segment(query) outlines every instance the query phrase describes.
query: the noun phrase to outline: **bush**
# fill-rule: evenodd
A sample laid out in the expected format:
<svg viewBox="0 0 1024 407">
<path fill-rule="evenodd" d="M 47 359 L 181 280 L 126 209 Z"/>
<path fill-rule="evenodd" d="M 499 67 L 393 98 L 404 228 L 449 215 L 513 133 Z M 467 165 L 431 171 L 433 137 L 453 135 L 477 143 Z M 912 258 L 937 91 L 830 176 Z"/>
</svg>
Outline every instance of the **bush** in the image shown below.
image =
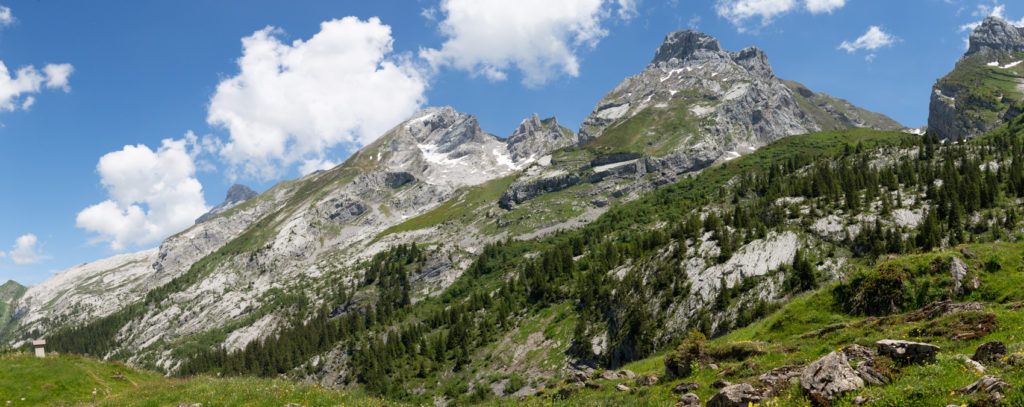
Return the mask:
<svg viewBox="0 0 1024 407">
<path fill-rule="evenodd" d="M 526 384 L 526 382 L 523 378 L 516 374 L 514 374 L 509 378 L 504 390 L 506 395 L 514 393 L 523 388 Z"/>
<path fill-rule="evenodd" d="M 675 351 L 664 358 L 664 362 L 666 370 L 665 376 L 670 379 L 675 378 L 685 378 L 692 374 L 692 367 L 693 363 L 702 361 L 708 358 L 704 349 L 706 338 L 701 332 L 692 329 L 682 344 L 677 347 Z"/>
<path fill-rule="evenodd" d="M 909 272 L 901 266 L 891 263 L 885 263 L 870 271 L 857 273 L 848 284 L 842 284 L 836 287 L 834 294 L 836 299 L 842 304 L 846 311 L 855 314 L 880 316 L 899 312 L 906 301 L 905 292 L 906 283 L 909 278 Z"/>
</svg>

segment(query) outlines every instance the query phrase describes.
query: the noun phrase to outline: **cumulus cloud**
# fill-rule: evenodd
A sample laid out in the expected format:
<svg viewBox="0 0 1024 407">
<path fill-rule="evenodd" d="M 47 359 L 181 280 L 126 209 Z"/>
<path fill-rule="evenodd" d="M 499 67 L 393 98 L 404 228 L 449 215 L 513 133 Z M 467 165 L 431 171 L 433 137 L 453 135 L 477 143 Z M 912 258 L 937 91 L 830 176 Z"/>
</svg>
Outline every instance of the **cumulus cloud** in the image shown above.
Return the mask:
<svg viewBox="0 0 1024 407">
<path fill-rule="evenodd" d="M 33 234 L 29 233 L 21 236 L 16 239 L 13 248 L 10 252 L 4 252 L 0 251 L 0 258 L 9 257 L 15 264 L 27 264 L 38 263 L 42 261 L 44 257 L 37 237 Z"/>
<path fill-rule="evenodd" d="M 815 14 L 822 13 L 831 13 L 835 10 L 841 8 L 845 5 L 845 0 L 806 0 L 806 7 L 808 11 Z"/>
<path fill-rule="evenodd" d="M 326 150 L 341 144 L 366 144 L 415 112 L 425 101 L 426 78 L 419 72 L 408 56 L 392 55 L 391 28 L 375 17 L 363 22 L 353 16 L 321 23 L 320 31 L 308 40 L 297 40 L 288 45 L 280 40 L 281 30 L 270 26 L 242 39 L 243 51 L 237 62 L 241 72 L 219 83 L 209 105 L 207 123 L 227 129 L 231 135 L 219 153 L 230 165 L 229 177 L 240 174 L 266 179 L 279 177 L 286 168 L 306 160 L 323 160 Z"/>
<path fill-rule="evenodd" d="M 512 2 L 501 0 L 442 0 L 439 12 L 443 17 L 438 27 L 446 39 L 439 49 L 420 49 L 420 55 L 435 69 L 448 66 L 467 71 L 476 76 L 483 76 L 493 81 L 506 80 L 510 69 L 516 69 L 523 74 L 522 84 L 532 87 L 539 86 L 560 75 L 579 76 L 578 50 L 595 47 L 609 32 L 601 25 L 613 15 L 625 21 L 636 15 L 636 0 L 523 0 Z"/>
<path fill-rule="evenodd" d="M 716 0 L 715 10 L 718 15 L 729 20 L 742 32 L 746 30 L 748 20 L 759 18 L 761 26 L 769 24 L 777 17 L 801 8 L 813 14 L 826 13 L 831 13 L 845 5 L 846 0 L 806 0 L 799 2 L 795 0 Z"/>
<path fill-rule="evenodd" d="M 6 26 L 12 24 L 15 20 L 12 13 L 10 8 L 5 6 L 0 6 L 0 26 Z"/>
<path fill-rule="evenodd" d="M 993 3 L 993 5 L 981 4 L 972 12 L 971 16 L 983 18 L 990 16 L 998 17 L 1004 19 L 1008 19 L 1005 15 L 1005 5 Z M 978 27 L 982 23 L 982 19 L 964 24 L 959 27 L 959 32 L 968 32 Z M 1007 21 L 1016 26 L 1024 26 L 1024 16 L 1020 19 L 1016 21 L 1012 20 Z"/>
<path fill-rule="evenodd" d="M 44 86 L 51 89 L 60 89 L 66 92 L 70 90 L 68 78 L 73 71 L 72 64 L 47 64 L 41 71 L 33 66 L 27 66 L 20 68 L 12 74 L 4 63 L 0 60 L 0 111 L 14 111 L 20 109 L 28 109 L 36 100 L 31 94 L 39 93 Z"/>
<path fill-rule="evenodd" d="M 873 51 L 883 47 L 891 46 L 898 39 L 894 36 L 885 32 L 878 26 L 870 26 L 866 33 L 852 42 L 848 41 L 843 41 L 838 48 L 846 51 L 849 53 L 853 53 L 859 50 Z M 872 61 L 875 57 L 875 53 L 869 53 L 866 57 L 867 61 Z"/>
<path fill-rule="evenodd" d="M 164 139 L 159 149 L 155 151 L 144 145 L 126 146 L 121 150 L 109 153 L 100 158 L 97 168 L 102 184 L 107 191 L 109 199 L 84 209 L 77 215 L 76 226 L 98 234 L 95 241 L 109 243 L 111 249 L 119 251 L 133 245 L 143 245 L 153 243 L 192 225 L 195 219 L 208 210 L 202 194 L 202 186 L 195 177 L 194 153 L 189 148 L 195 149 L 195 136 L 187 135 L 183 140 Z"/>
</svg>

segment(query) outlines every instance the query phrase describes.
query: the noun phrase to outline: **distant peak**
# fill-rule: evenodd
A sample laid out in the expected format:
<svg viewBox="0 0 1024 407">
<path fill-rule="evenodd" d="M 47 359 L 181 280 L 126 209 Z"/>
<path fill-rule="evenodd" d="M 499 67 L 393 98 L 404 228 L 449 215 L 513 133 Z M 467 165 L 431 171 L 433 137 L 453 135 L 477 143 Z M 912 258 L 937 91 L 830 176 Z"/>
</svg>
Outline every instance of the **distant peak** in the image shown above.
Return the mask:
<svg viewBox="0 0 1024 407">
<path fill-rule="evenodd" d="M 233 202 L 235 203 L 245 201 L 254 197 L 258 195 L 257 193 L 247 186 L 240 184 L 235 184 L 229 188 L 226 195 L 225 202 Z"/>
<path fill-rule="evenodd" d="M 723 51 L 717 39 L 707 34 L 692 30 L 683 30 L 667 34 L 664 41 L 658 49 L 654 58 L 651 63 L 652 65 L 662 62 L 668 62 L 674 58 L 680 60 L 685 60 L 690 56 L 700 51 L 717 52 Z"/>
<path fill-rule="evenodd" d="M 985 18 L 981 24 L 972 31 L 969 38 L 969 48 L 967 52 L 968 55 L 987 49 L 999 51 L 1024 52 L 1024 28 L 1017 27 L 1002 18 L 994 16 L 990 16 Z"/>
</svg>

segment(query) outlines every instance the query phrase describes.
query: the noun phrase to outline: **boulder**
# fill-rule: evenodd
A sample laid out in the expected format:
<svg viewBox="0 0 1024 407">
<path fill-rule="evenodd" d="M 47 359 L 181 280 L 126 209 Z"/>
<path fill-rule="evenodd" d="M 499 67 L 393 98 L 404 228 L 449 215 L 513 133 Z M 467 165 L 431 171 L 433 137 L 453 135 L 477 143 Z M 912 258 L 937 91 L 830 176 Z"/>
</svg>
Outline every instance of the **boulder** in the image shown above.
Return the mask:
<svg viewBox="0 0 1024 407">
<path fill-rule="evenodd" d="M 601 372 L 600 376 L 602 379 L 609 380 L 616 380 L 620 377 L 619 376 L 616 372 L 610 370 L 606 370 Z"/>
<path fill-rule="evenodd" d="M 604 386 L 594 382 L 586 382 L 584 385 L 586 388 L 595 390 L 599 390 L 603 389 Z"/>
<path fill-rule="evenodd" d="M 1003 398 L 1002 391 L 1010 386 L 1008 383 L 1004 381 L 998 376 L 991 375 L 987 375 L 981 377 L 978 381 L 959 390 L 960 394 L 971 395 L 981 393 L 989 394 L 992 401 L 997 402 Z"/>
<path fill-rule="evenodd" d="M 676 405 L 678 407 L 701 407 L 701 400 L 696 394 L 692 393 L 687 393 L 680 397 Z"/>
<path fill-rule="evenodd" d="M 850 365 L 845 354 L 841 352 L 831 352 L 831 353 L 813 362 L 804 369 L 801 375 L 801 386 L 808 395 L 819 404 L 828 405 L 838 395 L 863 388 L 866 383 Z"/>
<path fill-rule="evenodd" d="M 697 390 L 701 387 L 699 383 L 693 382 L 683 382 L 678 384 L 671 389 L 672 393 L 678 394 L 692 392 Z"/>
<path fill-rule="evenodd" d="M 872 399 L 866 396 L 861 395 L 856 397 L 852 400 L 851 401 L 851 405 L 856 406 L 862 406 L 867 404 L 871 402 L 873 400 Z"/>
<path fill-rule="evenodd" d="M 758 376 L 758 380 L 767 387 L 772 389 L 779 390 L 786 388 L 790 385 L 790 381 L 799 378 L 804 369 L 804 366 L 781 366 L 764 373 Z"/>
<path fill-rule="evenodd" d="M 898 340 L 881 340 L 876 342 L 879 354 L 890 357 L 893 360 L 900 363 L 918 363 L 928 361 L 932 361 L 940 349 L 940 347 L 935 345 L 917 342 Z"/>
<path fill-rule="evenodd" d="M 732 383 L 726 380 L 720 379 L 721 380 L 717 380 L 710 385 L 711 388 L 721 389 L 729 386 L 733 384 Z"/>
<path fill-rule="evenodd" d="M 635 378 L 636 374 L 633 372 L 629 370 L 621 370 L 617 373 L 620 378 L 631 379 Z"/>
<path fill-rule="evenodd" d="M 746 383 L 742 383 L 724 387 L 707 402 L 707 407 L 747 407 L 753 404 L 757 404 L 764 400 L 765 396 L 763 392 Z"/>
<path fill-rule="evenodd" d="M 851 344 L 853 345 L 848 345 L 842 348 L 841 351 L 850 361 L 859 360 L 868 364 L 874 364 L 874 359 L 877 355 L 876 351 L 870 348 L 857 344 Z"/>
<path fill-rule="evenodd" d="M 631 391 L 630 387 L 627 386 L 627 385 L 620 383 L 615 386 L 615 390 L 620 391 L 625 391 L 623 392 L 630 391 Z"/>
<path fill-rule="evenodd" d="M 962 362 L 970 369 L 978 373 L 984 373 L 985 369 L 984 365 L 963 354 L 958 354 L 954 356 L 954 357 Z"/>
<path fill-rule="evenodd" d="M 963 296 L 979 288 L 980 282 L 977 278 L 973 278 L 969 274 L 969 269 L 966 263 L 958 257 L 954 257 L 950 266 L 950 274 L 954 281 L 953 293 L 955 297 Z"/>
<path fill-rule="evenodd" d="M 999 341 L 990 341 L 979 346 L 971 359 L 978 362 L 992 362 L 997 361 L 1007 355 L 1006 345 Z"/>
<path fill-rule="evenodd" d="M 582 372 L 574 372 L 567 377 L 566 380 L 567 383 L 582 383 L 588 381 L 589 377 L 586 373 Z"/>
<path fill-rule="evenodd" d="M 892 381 L 889 377 L 879 372 L 870 365 L 863 362 L 856 370 L 859 377 L 867 384 L 878 386 L 889 384 Z"/>
<path fill-rule="evenodd" d="M 977 259 L 978 257 L 966 247 L 962 247 L 960 251 L 966 258 L 971 259 Z"/>
</svg>

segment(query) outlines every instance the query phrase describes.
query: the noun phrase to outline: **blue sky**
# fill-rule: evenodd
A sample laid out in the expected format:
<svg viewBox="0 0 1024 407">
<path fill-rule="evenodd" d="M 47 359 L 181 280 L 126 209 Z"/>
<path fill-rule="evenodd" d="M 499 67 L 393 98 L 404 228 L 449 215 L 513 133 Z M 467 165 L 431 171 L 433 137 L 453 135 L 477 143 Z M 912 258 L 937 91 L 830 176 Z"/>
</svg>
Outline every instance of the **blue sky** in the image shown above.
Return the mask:
<svg viewBox="0 0 1024 407">
<path fill-rule="evenodd" d="M 951 0 L 675 0 L 409 1 L 293 1 L 66 2 L 0 1 L 0 59 L 9 71 L 7 80 L 0 74 L 0 263 L 0 278 L 31 284 L 76 264 L 158 245 L 161 238 L 182 229 L 194 215 L 220 202 L 231 183 L 245 183 L 258 191 L 308 170 L 341 162 L 354 150 L 422 106 L 449 105 L 478 117 L 484 130 L 506 138 L 530 113 L 558 117 L 562 124 L 575 129 L 605 93 L 647 64 L 667 32 L 691 27 L 716 36 L 727 50 L 757 45 L 766 51 L 777 75 L 888 115 L 911 128 L 926 124 L 930 85 L 950 70 L 965 49 L 966 25 L 994 12 L 1023 25 L 1024 5 L 987 1 Z"/>
</svg>

